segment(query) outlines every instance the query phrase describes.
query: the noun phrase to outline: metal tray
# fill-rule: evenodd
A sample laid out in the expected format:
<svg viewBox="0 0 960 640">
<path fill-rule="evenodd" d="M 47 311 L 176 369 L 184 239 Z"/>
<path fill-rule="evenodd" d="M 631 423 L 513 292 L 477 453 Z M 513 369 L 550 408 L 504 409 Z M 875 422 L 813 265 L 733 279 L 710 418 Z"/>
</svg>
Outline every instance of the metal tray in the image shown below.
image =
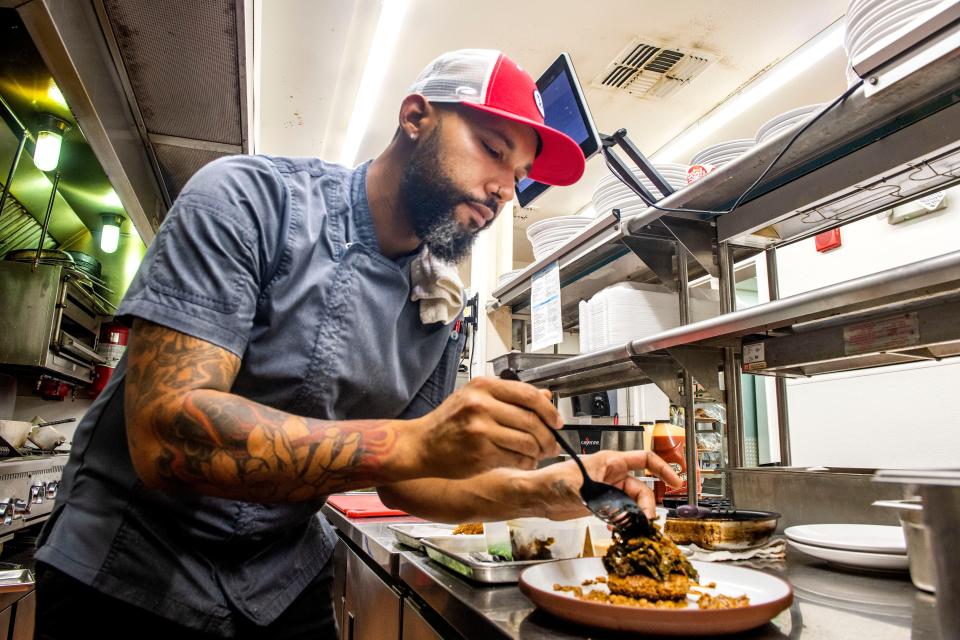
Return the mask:
<svg viewBox="0 0 960 640">
<path fill-rule="evenodd" d="M 0 593 L 27 591 L 33 587 L 35 582 L 32 572 L 28 569 L 13 569 L 11 570 L 4 570 L 0 571 Z"/>
<path fill-rule="evenodd" d="M 486 544 L 483 536 L 452 536 L 448 537 L 422 538 L 420 543 L 430 559 L 455 572 L 477 582 L 486 583 L 517 583 L 521 572 L 528 567 L 548 562 L 543 560 L 502 562 L 481 562 L 470 556 L 471 552 L 486 552 Z"/>
<path fill-rule="evenodd" d="M 409 524 L 401 524 L 389 525 L 388 529 L 392 531 L 399 542 L 404 545 L 418 550 L 422 550 L 421 539 L 429 537 L 434 538 L 439 537 L 452 536 L 456 525 L 433 523 L 413 523 Z"/>
<path fill-rule="evenodd" d="M 570 355 L 558 354 L 544 354 L 524 353 L 517 351 L 513 351 L 490 360 L 495 375 L 499 375 L 503 370 L 509 368 L 515 371 L 520 371 L 533 368 L 565 359 L 571 357 Z"/>
</svg>

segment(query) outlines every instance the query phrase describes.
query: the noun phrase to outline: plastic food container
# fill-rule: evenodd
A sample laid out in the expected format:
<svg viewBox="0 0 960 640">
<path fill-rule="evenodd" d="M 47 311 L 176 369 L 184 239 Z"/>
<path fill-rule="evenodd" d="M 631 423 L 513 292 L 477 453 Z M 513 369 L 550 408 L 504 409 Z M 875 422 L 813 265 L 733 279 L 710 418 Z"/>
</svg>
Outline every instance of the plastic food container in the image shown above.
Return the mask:
<svg viewBox="0 0 960 640">
<path fill-rule="evenodd" d="M 549 560 L 577 558 L 581 555 L 585 542 L 587 526 L 587 518 L 563 521 L 555 521 L 543 518 L 522 518 L 507 521 L 513 560 Z"/>
<path fill-rule="evenodd" d="M 506 522 L 499 521 L 497 522 L 486 522 L 483 526 L 486 545 L 488 553 L 496 557 L 500 557 L 506 560 L 514 560 L 512 555 L 509 530 Z"/>
</svg>

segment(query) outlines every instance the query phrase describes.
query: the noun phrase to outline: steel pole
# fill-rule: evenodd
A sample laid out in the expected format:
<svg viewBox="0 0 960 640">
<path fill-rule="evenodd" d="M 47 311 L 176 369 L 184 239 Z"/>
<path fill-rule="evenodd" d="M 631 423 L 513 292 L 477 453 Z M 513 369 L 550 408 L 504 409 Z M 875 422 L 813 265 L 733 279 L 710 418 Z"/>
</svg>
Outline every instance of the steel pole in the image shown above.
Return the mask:
<svg viewBox="0 0 960 640">
<path fill-rule="evenodd" d="M 775 388 L 778 417 L 778 429 L 781 466 L 789 467 L 792 463 L 786 381 L 783 376 L 775 376 Z M 765 250 L 769 297 L 771 301 L 779 299 L 778 267 L 776 247 Z"/>
<path fill-rule="evenodd" d="M 740 372 L 737 362 L 735 348 L 724 348 L 724 377 L 727 417 L 727 454 L 729 467 L 741 467 L 744 459 L 743 444 L 743 429 L 741 403 L 742 402 Z M 718 248 L 720 275 L 721 313 L 731 313 L 736 310 L 735 280 L 733 251 L 728 243 L 721 243 Z"/>
<path fill-rule="evenodd" d="M 24 148 L 27 136 L 26 130 L 23 130 L 20 135 L 17 149 L 14 155 L 7 178 L 3 186 L 2 195 L 0 195 L 0 211 L 2 211 L 11 188 L 12 182 Z"/>
<path fill-rule="evenodd" d="M 57 193 L 58 185 L 61 173 L 58 169 L 54 175 L 50 197 L 48 202 L 36 253 L 35 259 L 33 265 L 33 271 L 37 268 L 47 233 L 51 215 Z"/>
<path fill-rule="evenodd" d="M 696 430 L 693 379 L 688 370 L 684 367 L 683 372 L 684 421 L 685 433 L 685 450 L 687 481 L 687 496 L 688 504 L 696 506 L 698 502 L 698 475 L 699 462 L 697 456 Z M 678 264 L 677 274 L 681 324 L 690 324 L 690 308 L 689 289 L 688 252 L 680 243 L 676 243 Z"/>
</svg>

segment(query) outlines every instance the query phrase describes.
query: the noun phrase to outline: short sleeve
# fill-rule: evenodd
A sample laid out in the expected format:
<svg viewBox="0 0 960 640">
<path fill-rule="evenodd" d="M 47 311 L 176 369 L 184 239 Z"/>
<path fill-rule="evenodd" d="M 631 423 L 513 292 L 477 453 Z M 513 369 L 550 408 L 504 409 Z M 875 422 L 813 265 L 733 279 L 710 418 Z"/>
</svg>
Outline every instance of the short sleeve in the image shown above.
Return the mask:
<svg viewBox="0 0 960 640">
<path fill-rule="evenodd" d="M 170 210 L 118 310 L 117 316 L 135 316 L 212 343 L 241 357 L 246 347 L 261 290 L 266 284 L 285 243 L 283 239 L 288 222 L 285 213 L 286 191 L 282 177 L 269 159 L 253 156 L 232 156 L 207 164 L 191 178 Z"/>
</svg>

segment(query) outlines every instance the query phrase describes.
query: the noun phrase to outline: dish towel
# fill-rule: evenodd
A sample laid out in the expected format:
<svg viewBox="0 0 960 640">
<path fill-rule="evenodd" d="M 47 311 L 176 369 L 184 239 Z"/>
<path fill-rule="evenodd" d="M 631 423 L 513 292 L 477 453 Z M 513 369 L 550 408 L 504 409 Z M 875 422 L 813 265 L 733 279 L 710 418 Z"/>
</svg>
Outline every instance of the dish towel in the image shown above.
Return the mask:
<svg viewBox="0 0 960 640">
<path fill-rule="evenodd" d="M 458 317 L 463 307 L 464 300 L 463 285 L 455 266 L 437 259 L 424 247 L 419 255 L 411 264 L 411 282 L 412 286 L 411 301 L 420 301 L 419 315 L 422 323 L 429 324 L 440 322 L 448 324 Z"/>
<path fill-rule="evenodd" d="M 761 547 L 739 551 L 728 551 L 724 550 L 712 551 L 703 549 L 693 544 L 683 547 L 691 551 L 687 559 L 708 562 L 736 561 L 752 559 L 761 560 L 778 560 L 784 558 L 786 554 L 786 538 L 774 538 Z"/>
</svg>

